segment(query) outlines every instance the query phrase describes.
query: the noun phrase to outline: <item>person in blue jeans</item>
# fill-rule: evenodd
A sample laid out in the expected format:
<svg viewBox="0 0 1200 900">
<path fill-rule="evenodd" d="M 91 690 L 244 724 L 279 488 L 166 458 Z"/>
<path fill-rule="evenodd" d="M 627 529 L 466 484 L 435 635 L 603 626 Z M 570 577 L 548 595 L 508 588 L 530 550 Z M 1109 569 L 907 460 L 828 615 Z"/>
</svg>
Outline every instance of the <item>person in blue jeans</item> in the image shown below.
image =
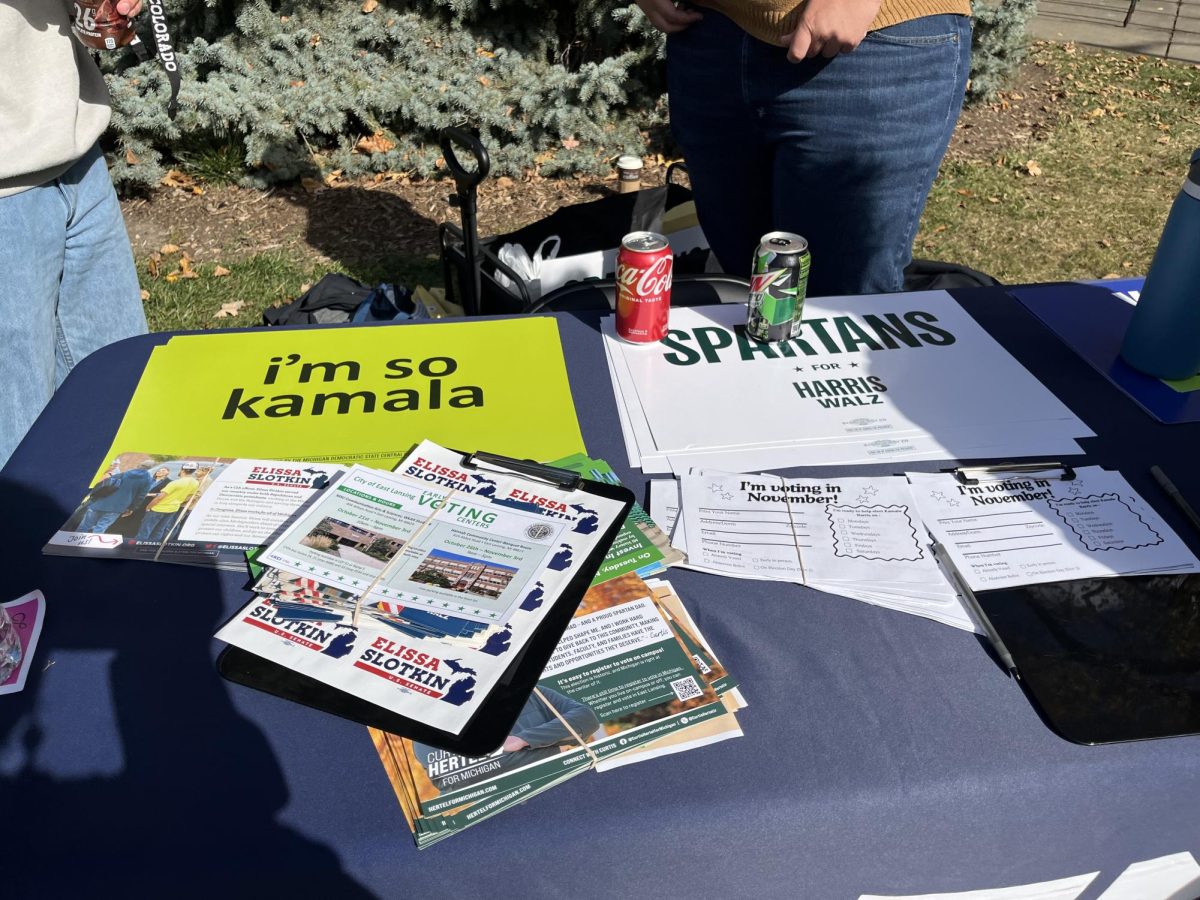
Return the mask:
<svg viewBox="0 0 1200 900">
<path fill-rule="evenodd" d="M 135 267 L 120 208 L 97 140 L 110 121 L 109 97 L 102 77 L 91 57 L 70 33 L 70 4 L 61 0 L 6 0 L 0 6 L 0 190 L 0 384 L 0 465 L 4 464 L 63 378 L 79 360 L 108 343 L 147 331 Z M 138 0 L 118 0 L 117 11 L 131 16 L 141 8 Z"/>
<path fill-rule="evenodd" d="M 79 532 L 105 533 L 122 516 L 130 513 L 145 500 L 153 481 L 149 468 L 152 462 L 147 460 L 128 470 L 111 475 L 92 488 L 90 501 L 78 528 Z"/>
<path fill-rule="evenodd" d="M 764 233 L 778 229 L 800 234 L 810 242 L 812 261 L 808 294 L 816 296 L 900 291 L 921 214 L 960 112 L 969 71 L 971 31 L 967 0 L 703 0 L 696 7 L 677 7 L 669 0 L 638 0 L 651 22 L 667 33 L 667 66 L 671 128 L 689 168 L 700 223 L 724 271 L 748 276 L 756 243 Z"/>
</svg>

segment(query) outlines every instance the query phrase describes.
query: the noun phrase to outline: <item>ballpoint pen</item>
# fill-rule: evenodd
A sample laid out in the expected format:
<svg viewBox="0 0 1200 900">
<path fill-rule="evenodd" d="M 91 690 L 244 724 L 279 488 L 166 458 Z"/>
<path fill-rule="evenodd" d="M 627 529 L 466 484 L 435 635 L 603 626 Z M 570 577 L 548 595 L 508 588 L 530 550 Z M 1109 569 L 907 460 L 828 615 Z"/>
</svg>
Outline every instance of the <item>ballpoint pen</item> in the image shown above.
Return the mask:
<svg viewBox="0 0 1200 900">
<path fill-rule="evenodd" d="M 1019 680 L 1020 676 L 1016 664 L 1002 639 L 983 610 L 974 594 L 942 545 L 936 541 L 931 544 L 935 557 L 941 563 L 956 589 L 978 622 L 984 630 L 985 634 L 1003 665 L 1011 676 Z"/>
<path fill-rule="evenodd" d="M 1150 467 L 1150 473 L 1160 486 L 1182 511 L 1196 531 L 1200 534 L 1200 516 L 1159 466 L 1155 465 Z"/>
</svg>

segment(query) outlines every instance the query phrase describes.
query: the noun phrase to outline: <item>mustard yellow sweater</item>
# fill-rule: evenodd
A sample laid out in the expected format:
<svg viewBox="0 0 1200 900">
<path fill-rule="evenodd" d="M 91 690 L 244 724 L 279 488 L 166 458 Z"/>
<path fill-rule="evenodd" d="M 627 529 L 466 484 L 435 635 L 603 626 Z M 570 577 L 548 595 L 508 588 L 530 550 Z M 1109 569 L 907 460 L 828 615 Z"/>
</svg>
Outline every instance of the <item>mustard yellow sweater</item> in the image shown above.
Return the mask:
<svg viewBox="0 0 1200 900">
<path fill-rule="evenodd" d="M 754 37 L 772 44 L 780 44 L 783 36 L 794 30 L 796 20 L 803 5 L 803 0 L 692 0 L 697 5 L 713 9 L 727 16 Z M 882 0 L 881 6 L 869 30 L 874 30 L 925 16 L 948 13 L 970 15 L 970 0 Z"/>
</svg>

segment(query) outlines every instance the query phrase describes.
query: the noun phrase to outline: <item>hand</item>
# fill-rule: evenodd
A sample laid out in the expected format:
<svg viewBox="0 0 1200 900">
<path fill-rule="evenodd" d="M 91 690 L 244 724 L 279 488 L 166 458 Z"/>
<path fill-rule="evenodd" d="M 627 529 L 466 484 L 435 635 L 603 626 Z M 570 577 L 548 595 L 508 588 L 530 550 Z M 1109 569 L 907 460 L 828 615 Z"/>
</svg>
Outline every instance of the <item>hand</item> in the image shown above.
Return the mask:
<svg viewBox="0 0 1200 900">
<path fill-rule="evenodd" d="M 514 735 L 510 735 L 504 742 L 502 746 L 502 751 L 508 753 L 518 751 L 529 747 L 528 743 L 522 739 Z"/>
<path fill-rule="evenodd" d="M 636 0 L 637 4 L 656 29 L 668 34 L 680 32 L 690 25 L 702 19 L 702 15 L 697 11 L 690 9 L 677 7 L 672 0 Z"/>
<path fill-rule="evenodd" d="M 881 0 L 807 0 L 802 9 L 796 30 L 783 38 L 789 48 L 788 57 L 790 61 L 797 62 L 820 55 L 829 58 L 854 50 L 865 36 L 879 9 Z"/>
<path fill-rule="evenodd" d="M 116 10 L 119 14 L 128 18 L 132 18 L 140 13 L 142 6 L 141 0 L 119 0 L 116 4 Z"/>
</svg>

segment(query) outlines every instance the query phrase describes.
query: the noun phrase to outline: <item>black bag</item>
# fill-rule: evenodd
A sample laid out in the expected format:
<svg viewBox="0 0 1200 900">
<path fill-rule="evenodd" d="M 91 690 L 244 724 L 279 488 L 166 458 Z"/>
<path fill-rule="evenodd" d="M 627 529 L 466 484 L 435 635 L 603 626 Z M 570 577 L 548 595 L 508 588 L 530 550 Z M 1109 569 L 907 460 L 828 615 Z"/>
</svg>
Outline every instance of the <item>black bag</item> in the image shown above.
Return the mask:
<svg viewBox="0 0 1200 900">
<path fill-rule="evenodd" d="M 990 287 L 997 286 L 1001 283 L 992 276 L 959 264 L 921 259 L 913 259 L 904 271 L 903 290 L 911 291 L 979 287 L 983 286 Z"/>
<path fill-rule="evenodd" d="M 282 307 L 265 309 L 263 313 L 263 324 L 268 326 L 347 323 L 358 308 L 372 293 L 371 289 L 344 275 L 328 273 L 298 299 Z"/>
</svg>

